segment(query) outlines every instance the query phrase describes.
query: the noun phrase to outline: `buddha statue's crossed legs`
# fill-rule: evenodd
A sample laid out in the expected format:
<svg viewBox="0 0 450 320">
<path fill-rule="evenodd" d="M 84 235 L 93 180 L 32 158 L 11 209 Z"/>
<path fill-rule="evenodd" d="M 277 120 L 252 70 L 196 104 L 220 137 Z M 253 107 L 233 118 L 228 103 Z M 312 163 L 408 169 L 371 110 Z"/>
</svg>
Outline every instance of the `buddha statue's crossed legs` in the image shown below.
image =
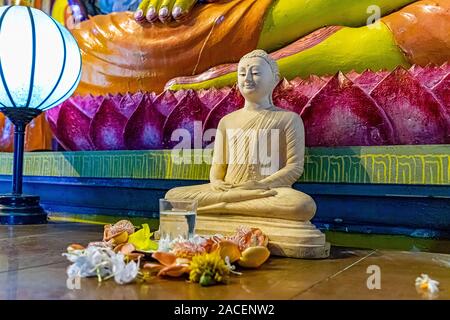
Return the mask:
<svg viewBox="0 0 450 320">
<path fill-rule="evenodd" d="M 316 205 L 313 199 L 308 195 L 302 192 L 286 187 L 277 188 L 268 190 L 253 190 L 231 189 L 228 191 L 212 191 L 210 184 L 203 184 L 204 185 L 178 187 L 170 190 L 166 195 L 166 199 L 175 199 L 198 200 L 198 214 L 233 214 L 249 216 L 268 217 L 301 221 L 309 221 L 314 215 L 316 211 Z"/>
</svg>

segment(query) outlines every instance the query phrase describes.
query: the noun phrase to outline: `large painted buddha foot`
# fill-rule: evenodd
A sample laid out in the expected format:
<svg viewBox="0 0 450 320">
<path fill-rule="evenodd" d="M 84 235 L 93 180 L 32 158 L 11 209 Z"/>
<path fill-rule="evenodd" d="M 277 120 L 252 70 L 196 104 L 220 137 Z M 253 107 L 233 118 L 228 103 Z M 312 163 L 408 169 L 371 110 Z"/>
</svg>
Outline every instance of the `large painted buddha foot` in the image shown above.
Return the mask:
<svg viewBox="0 0 450 320">
<path fill-rule="evenodd" d="M 272 255 L 295 258 L 312 259 L 316 259 L 327 258 L 330 253 L 330 244 L 326 242 L 325 235 L 310 222 L 305 222 L 268 218 L 249 217 L 242 215 L 218 214 L 210 215 L 202 214 L 197 216 L 196 229 L 196 233 L 200 235 L 207 235 L 218 234 L 229 235 L 234 234 L 238 227 L 244 225 L 261 229 L 269 238 L 269 243 L 268 247 Z"/>
</svg>

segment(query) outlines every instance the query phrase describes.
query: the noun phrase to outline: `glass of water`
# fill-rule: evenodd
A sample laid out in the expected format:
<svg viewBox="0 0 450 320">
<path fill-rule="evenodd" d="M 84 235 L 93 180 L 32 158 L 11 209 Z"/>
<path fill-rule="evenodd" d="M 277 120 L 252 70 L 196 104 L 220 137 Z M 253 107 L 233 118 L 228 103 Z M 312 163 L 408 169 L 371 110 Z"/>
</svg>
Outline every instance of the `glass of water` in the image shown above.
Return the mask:
<svg viewBox="0 0 450 320">
<path fill-rule="evenodd" d="M 159 225 L 160 238 L 165 244 L 169 243 L 175 239 L 180 238 L 188 240 L 194 237 L 195 233 L 195 228 L 197 208 L 197 200 L 172 200 L 160 199 L 160 227 Z"/>
</svg>

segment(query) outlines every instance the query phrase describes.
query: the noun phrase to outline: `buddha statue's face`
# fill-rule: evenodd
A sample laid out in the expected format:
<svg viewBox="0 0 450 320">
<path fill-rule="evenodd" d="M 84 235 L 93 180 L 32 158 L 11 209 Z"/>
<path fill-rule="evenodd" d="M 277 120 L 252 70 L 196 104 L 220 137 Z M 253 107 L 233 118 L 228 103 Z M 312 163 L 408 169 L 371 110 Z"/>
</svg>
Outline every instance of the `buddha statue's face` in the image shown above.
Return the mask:
<svg viewBox="0 0 450 320">
<path fill-rule="evenodd" d="M 263 58 L 257 57 L 250 58 L 245 58 L 240 61 L 238 67 L 238 86 L 241 93 L 246 100 L 256 103 L 259 103 L 267 99 L 271 96 L 276 84 L 275 77 L 270 66 Z"/>
</svg>

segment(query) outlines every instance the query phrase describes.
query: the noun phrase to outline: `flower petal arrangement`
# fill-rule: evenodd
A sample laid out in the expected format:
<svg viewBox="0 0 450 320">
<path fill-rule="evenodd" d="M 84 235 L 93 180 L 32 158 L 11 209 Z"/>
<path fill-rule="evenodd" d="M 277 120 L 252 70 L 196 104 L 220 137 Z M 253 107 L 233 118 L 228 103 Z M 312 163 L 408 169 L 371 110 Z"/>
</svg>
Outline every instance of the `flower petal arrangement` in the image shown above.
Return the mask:
<svg viewBox="0 0 450 320">
<path fill-rule="evenodd" d="M 219 235 L 207 236 L 196 235 L 190 239 L 177 238 L 167 243 L 158 244 L 152 237 L 149 226 L 145 223 L 138 231 L 129 220 L 122 220 L 113 225 L 105 225 L 103 241 L 89 243 L 87 247 L 77 244 L 71 244 L 63 255 L 72 263 L 67 270 L 68 278 L 81 277 L 97 277 L 100 282 L 113 278 L 117 284 L 127 284 L 137 280 L 146 280 L 154 276 L 171 278 L 185 276 L 192 282 L 196 282 L 203 286 L 208 286 L 221 283 L 227 283 L 231 275 L 241 275 L 235 271 L 236 265 L 245 268 L 258 268 L 265 263 L 271 254 L 267 248 L 268 238 L 260 229 L 242 226 L 237 229 L 235 234 L 228 236 Z"/>
</svg>

